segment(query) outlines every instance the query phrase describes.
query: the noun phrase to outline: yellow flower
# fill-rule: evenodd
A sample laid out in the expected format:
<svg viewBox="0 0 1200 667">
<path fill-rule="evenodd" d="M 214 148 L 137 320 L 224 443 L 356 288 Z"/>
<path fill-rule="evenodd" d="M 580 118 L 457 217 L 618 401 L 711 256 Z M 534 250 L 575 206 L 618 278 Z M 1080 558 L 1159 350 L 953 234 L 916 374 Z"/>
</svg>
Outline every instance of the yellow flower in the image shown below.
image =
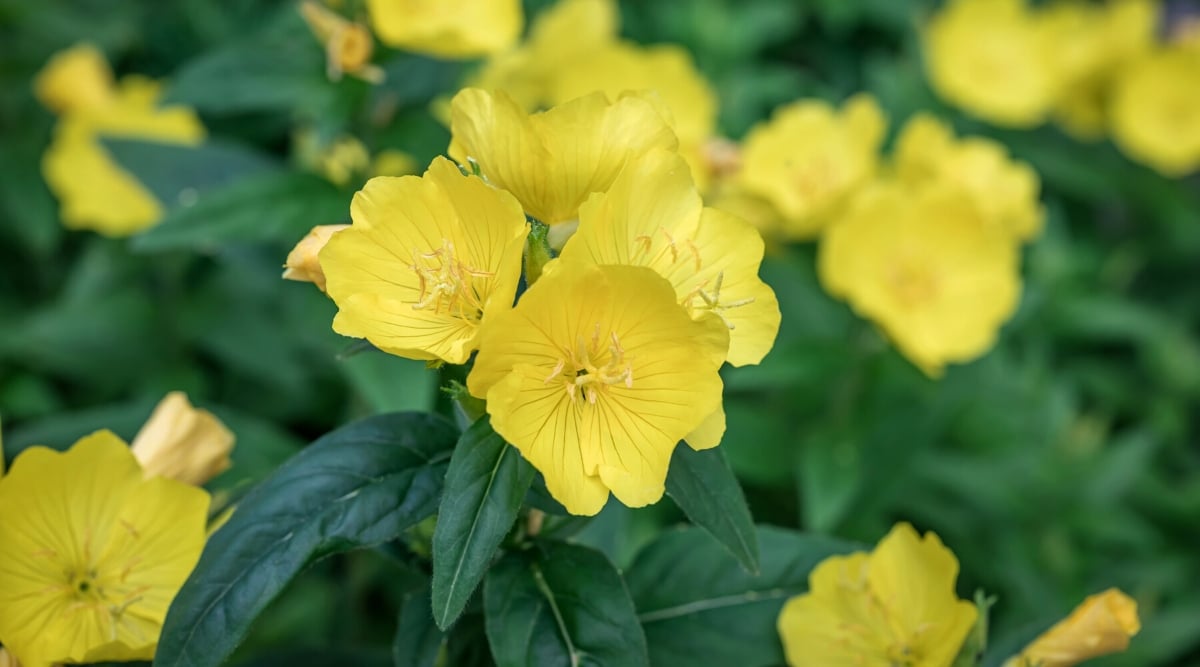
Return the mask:
<svg viewBox="0 0 1200 667">
<path fill-rule="evenodd" d="M 1005 663 L 1005 667 L 1071 667 L 1087 660 L 1127 650 L 1131 637 L 1141 631 L 1136 602 L 1117 589 L 1110 589 L 1101 593 L 1090 596 L 1065 619 L 1040 636 L 1017 656 Z"/>
<path fill-rule="evenodd" d="M 413 156 L 403 151 L 392 149 L 385 149 L 378 152 L 372 159 L 369 171 L 371 176 L 401 176 L 419 173 L 419 164 Z"/>
<path fill-rule="evenodd" d="M 423 176 L 383 177 L 372 178 L 355 196 L 351 206 L 352 228 L 334 234 L 318 255 L 329 295 L 340 308 L 332 326 L 337 333 L 366 339 L 384 351 L 409 358 L 464 363 L 478 344 L 481 322 L 511 307 L 520 276 L 522 248 L 528 227 L 518 202 L 508 193 L 491 187 L 478 177 L 463 175 L 451 161 L 438 157 Z"/>
<path fill-rule="evenodd" d="M 217 417 L 205 410 L 193 408 L 185 393 L 176 391 L 170 393 L 158 404 L 148 420 L 137 433 L 131 445 L 133 453 L 147 475 L 157 475 L 195 486 L 201 486 L 230 467 L 230 453 L 234 444 L 234 436 Z"/>
<path fill-rule="evenodd" d="M 716 315 L 729 329 L 728 361 L 735 366 L 759 363 L 773 345 L 781 319 L 776 295 L 757 275 L 765 248 L 757 230 L 742 220 L 715 209 L 702 207 L 701 197 L 692 183 L 687 163 L 679 155 L 656 149 L 626 167 L 607 192 L 593 196 L 580 209 L 580 226 L 562 250 L 561 261 L 583 261 L 598 264 L 624 264 L 650 267 L 673 285 L 677 300 L 695 319 Z"/>
<path fill-rule="evenodd" d="M 420 53 L 447 58 L 472 58 L 504 51 L 516 42 L 523 26 L 523 14 L 520 0 L 367 0 L 367 5 L 375 31 L 381 41 L 390 46 Z"/>
<path fill-rule="evenodd" d="M 0 481 L 0 641 L 27 667 L 48 667 L 53 663 L 82 663 L 152 659 L 168 606 L 198 560 L 204 544 L 209 496 L 203 490 L 161 477 L 146 477 L 127 445 L 109 431 L 101 431 L 79 440 L 66 454 L 35 446 L 18 456 L 9 474 Z"/>
<path fill-rule="evenodd" d="M 47 107 L 65 111 L 55 129 L 54 138 L 43 159 L 42 168 L 47 184 L 60 200 L 62 220 L 68 228 L 92 229 L 109 236 L 126 236 L 155 224 L 163 214 L 162 205 L 137 179 L 114 162 L 100 141 L 105 138 L 130 139 L 195 146 L 203 140 L 205 132 L 194 112 L 184 107 L 157 108 L 160 86 L 156 83 L 137 76 L 124 77 L 118 88 L 112 88 L 111 75 L 97 53 L 87 47 L 78 47 L 51 61 L 35 81 L 35 90 Z M 77 96 L 70 92 L 73 87 L 80 91 Z"/>
<path fill-rule="evenodd" d="M 951 0 L 926 27 L 924 38 L 926 66 L 932 86 L 944 98 L 974 115 L 999 125 L 1022 127 L 1035 126 L 1044 121 L 1052 106 L 1059 82 L 1053 64 L 1052 41 L 1024 0 Z"/>
<path fill-rule="evenodd" d="M 525 293 L 514 309 L 502 314 L 484 329 L 482 345 L 467 383 L 471 394 L 486 400 L 493 427 L 545 476 L 548 491 L 573 514 L 594 515 L 602 508 L 611 492 L 623 503 L 634 508 L 658 501 L 663 493 L 668 464 L 676 444 L 720 411 L 722 384 L 718 371 L 727 349 L 728 331 L 716 318 L 692 319 L 678 306 L 672 285 L 647 267 L 602 266 L 560 261 Z M 706 432 L 704 445 L 716 444 Z"/>
<path fill-rule="evenodd" d="M 1003 144 L 981 137 L 956 139 L 951 127 L 926 113 L 919 113 L 909 120 L 898 137 L 894 157 L 894 164 L 897 174 L 902 181 L 918 186 L 930 183 L 948 183 L 960 186 L 974 197 L 978 205 L 988 218 L 1016 239 L 1027 241 L 1040 234 L 1044 220 L 1044 212 L 1038 200 L 1039 180 L 1035 171 L 1025 163 L 1012 160 Z"/>
<path fill-rule="evenodd" d="M 1148 165 L 1167 176 L 1180 176 L 1194 171 L 1200 164 L 1200 49 L 1191 49 L 1184 45 L 1171 45 L 1144 57 L 1123 70 L 1115 85 L 1112 112 L 1112 131 L 1114 140 L 1120 148 L 1132 158 Z"/>
<path fill-rule="evenodd" d="M 972 603 L 957 598 L 955 587 L 959 566 L 954 554 L 931 532 L 922 537 L 909 525 L 901 522 L 871 552 L 831 557 L 817 566 L 809 576 L 809 591 L 786 602 L 777 623 L 788 663 L 793 667 L 858 667 L 862 665 L 904 665 L 908 667 L 950 667 L 978 615 Z"/>
<path fill-rule="evenodd" d="M 844 204 L 853 192 L 872 177 L 877 167 L 879 150 L 886 128 L 886 120 L 876 101 L 868 95 L 857 95 L 847 100 L 840 111 L 820 100 L 802 100 L 776 110 L 771 119 L 753 128 L 746 137 L 742 154 L 742 169 L 736 180 L 737 187 L 770 202 L 785 218 L 784 232 L 792 238 L 805 239 L 815 237 Z"/>
<path fill-rule="evenodd" d="M 676 138 L 653 104 L 637 96 L 623 96 L 613 103 L 601 92 L 573 100 L 542 113 L 527 114 L 504 92 L 490 93 L 473 88 L 458 92 L 452 103 L 452 143 L 450 153 L 461 165 L 476 164 L 490 183 L 512 193 L 531 217 L 550 225 L 577 219 L 579 207 L 590 194 L 607 189 L 627 162 L 639 158 L 653 148 L 676 149 Z"/>
<path fill-rule="evenodd" d="M 319 260 L 319 254 L 334 234 L 350 227 L 350 225 L 339 224 L 315 226 L 294 248 L 287 257 L 282 278 L 303 282 L 311 282 L 323 292 L 326 292 L 326 279 Z"/>
<path fill-rule="evenodd" d="M 307 0 L 300 5 L 301 14 L 315 37 L 326 48 L 327 74 L 330 80 L 339 81 L 344 73 L 350 74 L 369 82 L 378 83 L 384 79 L 383 70 L 370 62 L 374 48 L 373 36 L 365 26 L 350 21 L 325 7 L 315 0 Z"/>
<path fill-rule="evenodd" d="M 969 361 L 983 354 L 992 346 L 1002 323 L 1016 310 L 1020 288 L 1017 242 L 990 223 L 966 191 L 946 185 L 914 188 L 885 183 L 862 194 L 848 213 L 828 229 L 819 247 L 818 273 L 828 293 L 846 300 L 856 312 L 878 324 L 905 355 L 931 377 L 940 377 L 945 363 Z"/>
</svg>

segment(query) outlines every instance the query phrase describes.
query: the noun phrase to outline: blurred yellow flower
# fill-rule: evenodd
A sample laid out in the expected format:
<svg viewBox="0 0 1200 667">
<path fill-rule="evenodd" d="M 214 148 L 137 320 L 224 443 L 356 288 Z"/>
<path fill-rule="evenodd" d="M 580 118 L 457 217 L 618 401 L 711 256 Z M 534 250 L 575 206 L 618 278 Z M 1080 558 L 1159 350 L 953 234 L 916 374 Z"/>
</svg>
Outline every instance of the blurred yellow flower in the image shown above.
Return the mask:
<svg viewBox="0 0 1200 667">
<path fill-rule="evenodd" d="M 931 377 L 940 377 L 945 363 L 969 361 L 983 354 L 993 345 L 1000 327 L 1016 309 L 1020 288 L 1018 244 L 1010 235 L 991 224 L 968 192 L 945 184 L 919 188 L 883 183 L 861 194 L 846 215 L 828 229 L 819 246 L 818 273 L 828 293 L 846 300 L 856 312 L 878 324 L 901 352 Z"/>
<path fill-rule="evenodd" d="M 152 659 L 168 606 L 198 560 L 204 544 L 209 497 L 203 490 L 163 477 L 146 477 L 127 445 L 109 431 L 100 431 L 80 440 L 65 454 L 36 446 L 19 454 L 9 474 L 0 480 L 0 641 L 27 667 L 48 667 L 54 663 L 82 663 Z"/>
<path fill-rule="evenodd" d="M 1090 596 L 1065 619 L 1048 630 L 1022 651 L 1020 655 L 1006 662 L 1004 667 L 1072 667 L 1090 659 L 1124 651 L 1128 648 L 1131 637 L 1141 631 L 1136 602 L 1118 589 L 1110 589 L 1101 593 Z"/>
<path fill-rule="evenodd" d="M 174 391 L 163 398 L 135 437 L 131 445 L 133 453 L 147 475 L 161 476 L 195 486 L 201 486 L 231 466 L 230 454 L 236 438 L 215 415 L 205 410 L 194 408 L 184 392 Z"/>
<path fill-rule="evenodd" d="M 366 174 L 371 165 L 371 157 L 365 145 L 355 137 L 347 135 L 339 138 L 325 148 L 319 157 L 319 170 L 326 179 L 338 186 L 346 186 L 356 175 L 360 179 Z"/>
<path fill-rule="evenodd" d="M 452 59 L 474 58 L 503 51 L 514 45 L 522 30 L 524 19 L 520 0 L 365 0 L 376 33 L 382 42 L 390 46 L 423 54 Z"/>
<path fill-rule="evenodd" d="M 42 167 L 47 184 L 59 199 L 64 225 L 77 229 L 92 229 L 108 236 L 124 236 L 135 233 L 156 223 L 164 213 L 161 204 L 137 179 L 114 162 L 100 140 L 107 138 L 139 140 L 188 145 L 200 144 L 206 133 L 192 109 L 177 106 L 160 108 L 156 105 L 161 91 L 158 83 L 136 76 L 127 76 L 114 89 L 111 74 L 99 53 L 91 47 L 81 45 L 51 60 L 35 80 L 35 91 L 45 106 L 63 113 L 55 129 L 54 137 L 43 158 Z"/>
<path fill-rule="evenodd" d="M 351 227 L 345 224 L 316 226 L 296 245 L 286 258 L 285 269 L 282 275 L 283 279 L 312 283 L 324 293 L 326 290 L 326 279 L 319 260 L 319 254 L 334 234 Z"/>
<path fill-rule="evenodd" d="M 1111 120 L 1113 137 L 1118 146 L 1132 158 L 1148 165 L 1167 176 L 1181 176 L 1200 168 L 1200 48 L 1190 48 L 1182 44 L 1174 44 L 1147 55 L 1122 71 L 1115 85 Z"/>
<path fill-rule="evenodd" d="M 645 266 L 654 269 L 674 286 L 677 301 L 695 318 L 717 316 L 729 330 L 728 362 L 736 366 L 759 363 L 772 347 L 781 321 L 776 294 L 757 276 L 764 249 L 761 235 L 746 222 L 716 209 L 702 207 L 701 197 L 692 182 L 687 164 L 680 155 L 657 149 L 627 166 L 606 193 L 594 195 L 581 207 L 579 229 L 562 250 L 561 260 Z"/>
<path fill-rule="evenodd" d="M 770 120 L 751 129 L 744 141 L 741 172 L 734 179 L 738 188 L 769 201 L 784 217 L 783 234 L 795 240 L 815 237 L 840 210 L 854 191 L 874 176 L 879 160 L 878 154 L 886 129 L 886 118 L 874 98 L 864 94 L 849 98 L 839 111 L 821 100 L 801 100 L 776 110 Z"/>
<path fill-rule="evenodd" d="M 378 83 L 384 79 L 384 70 L 370 63 L 374 49 L 374 42 L 371 33 L 365 26 L 351 21 L 314 0 L 307 0 L 300 5 L 301 13 L 316 39 L 326 48 L 327 74 L 330 80 L 339 81 L 343 74 L 349 74 L 369 82 Z"/>
<path fill-rule="evenodd" d="M 378 152 L 372 159 L 369 171 L 371 176 L 400 176 L 416 174 L 420 171 L 419 164 L 413 156 L 406 152 L 393 149 L 385 149 Z"/>
<path fill-rule="evenodd" d="M 340 334 L 366 339 L 384 351 L 408 358 L 463 363 L 478 346 L 481 322 L 511 307 L 520 276 L 522 250 L 528 227 L 519 203 L 508 193 L 490 186 L 479 177 L 463 175 L 455 164 L 444 158 L 435 159 L 424 176 L 376 177 L 354 196 L 351 207 L 352 226 L 330 238 L 318 255 L 329 295 L 340 308 L 332 326 Z"/>
<path fill-rule="evenodd" d="M 472 395 L 486 399 L 493 427 L 545 476 L 548 491 L 573 514 L 594 515 L 603 507 L 611 491 L 621 502 L 634 508 L 656 502 L 662 497 L 668 465 L 675 446 L 712 416 L 720 414 L 722 384 L 718 371 L 727 351 L 728 329 L 715 318 L 692 319 L 677 303 L 674 288 L 648 267 L 602 266 L 560 261 L 525 293 L 515 308 L 496 317 L 483 332 L 483 341 L 467 384 Z M 705 445 L 717 444 L 706 434 Z"/>
<path fill-rule="evenodd" d="M 1025 127 L 1037 125 L 1044 121 L 1050 110 L 1060 82 L 1053 62 L 1052 39 L 1024 0 L 951 0 L 925 27 L 924 38 L 926 67 L 932 85 L 942 97 L 978 117 L 999 125 Z"/>
<path fill-rule="evenodd" d="M 909 120 L 898 137 L 893 159 L 896 173 L 903 182 L 918 186 L 933 183 L 949 183 L 961 186 L 974 197 L 979 207 L 990 220 L 1018 240 L 1027 241 L 1035 237 L 1042 231 L 1044 212 L 1038 200 L 1040 185 L 1037 174 L 1028 164 L 1011 159 L 1004 145 L 986 138 L 976 137 L 957 139 L 949 125 L 926 113 L 919 113 Z"/>
<path fill-rule="evenodd" d="M 788 664 L 794 667 L 859 667 L 863 665 L 904 665 L 908 667 L 950 667 L 978 615 L 975 605 L 958 598 L 954 590 L 960 564 L 932 531 L 922 538 L 910 525 L 901 522 L 871 552 L 831 557 L 819 564 L 809 575 L 809 591 L 786 602 L 777 623 Z"/>
<path fill-rule="evenodd" d="M 622 96 L 613 103 L 602 93 L 595 93 L 565 103 L 542 113 L 527 114 L 506 93 L 467 89 L 458 92 L 452 103 L 452 142 L 449 154 L 463 166 L 476 165 L 490 184 L 511 192 L 531 217 L 550 225 L 577 220 L 579 207 L 591 193 L 606 191 L 626 163 L 640 157 L 653 148 L 676 149 L 676 137 L 653 104 L 635 95 Z"/>
</svg>

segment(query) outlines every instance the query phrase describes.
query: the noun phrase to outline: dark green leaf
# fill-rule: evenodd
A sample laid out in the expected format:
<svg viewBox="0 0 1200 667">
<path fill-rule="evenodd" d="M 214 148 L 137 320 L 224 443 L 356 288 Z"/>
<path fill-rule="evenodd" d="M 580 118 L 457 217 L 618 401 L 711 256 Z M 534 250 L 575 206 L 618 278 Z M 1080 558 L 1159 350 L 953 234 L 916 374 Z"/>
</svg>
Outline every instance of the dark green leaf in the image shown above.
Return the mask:
<svg viewBox="0 0 1200 667">
<path fill-rule="evenodd" d="M 785 600 L 807 590 L 808 574 L 813 567 L 828 556 L 854 551 L 855 544 L 761 526 L 757 531 L 762 551 L 761 574 L 749 575 L 701 529 L 689 528 L 668 532 L 641 551 L 625 575 L 647 637 L 652 665 L 660 666 L 687 665 L 691 667 L 762 667 L 784 663 L 775 621 Z"/>
<path fill-rule="evenodd" d="M 217 142 L 210 142 L 197 146 L 191 146 L 126 139 L 105 138 L 102 143 L 117 163 L 132 174 L 169 208 L 206 192 L 226 186 L 261 172 L 279 169 L 281 164 L 258 152 L 233 144 Z"/>
<path fill-rule="evenodd" d="M 704 528 L 735 556 L 748 572 L 757 572 L 759 557 L 757 539 L 751 514 L 740 486 L 722 452 L 717 448 L 698 452 L 685 445 L 679 445 L 673 454 L 665 490 L 692 522 Z"/>
<path fill-rule="evenodd" d="M 501 667 L 620 667 L 627 666 L 648 667 L 646 641 L 624 583 L 617 571 L 603 554 L 580 546 L 552 542 L 542 544 L 527 552 L 509 554 L 492 568 L 485 581 L 484 600 L 488 637 L 496 663 Z"/>
<path fill-rule="evenodd" d="M 457 618 L 482 579 L 499 545 L 512 527 L 533 477 L 534 469 L 517 450 L 492 430 L 486 415 L 463 434 L 451 459 L 433 541 L 433 573 L 432 592 L 434 616 L 439 627 L 445 629 Z"/>
<path fill-rule="evenodd" d="M 229 522 L 212 536 L 194 572 L 175 599 L 165 623 L 155 662 L 158 667 L 214 667 L 222 663 L 242 640 L 254 619 L 307 564 L 332 553 L 374 545 L 394 538 L 436 511 L 449 454 L 458 433 L 448 421 L 431 415 L 403 413 L 371 417 L 334 431 L 307 447 L 244 498 Z"/>
<path fill-rule="evenodd" d="M 430 587 L 427 585 L 405 597 L 400 611 L 398 625 L 392 649 L 394 667 L 434 667 L 446 637 L 435 625 L 431 612 Z"/>
</svg>

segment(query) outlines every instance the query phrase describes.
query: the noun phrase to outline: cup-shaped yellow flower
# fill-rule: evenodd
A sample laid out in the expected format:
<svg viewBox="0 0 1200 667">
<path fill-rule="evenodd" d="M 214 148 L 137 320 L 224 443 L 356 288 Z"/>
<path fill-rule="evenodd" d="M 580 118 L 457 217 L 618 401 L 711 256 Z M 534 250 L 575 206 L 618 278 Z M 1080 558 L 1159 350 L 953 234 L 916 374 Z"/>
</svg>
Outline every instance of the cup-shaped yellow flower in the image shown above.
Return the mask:
<svg viewBox="0 0 1200 667">
<path fill-rule="evenodd" d="M 164 477 L 146 477 L 128 446 L 109 431 L 101 431 L 82 439 L 64 454 L 36 446 L 19 454 L 8 475 L 0 480 L 0 641 L 26 667 L 48 667 L 54 663 L 81 663 L 152 659 L 168 606 L 198 560 L 204 544 L 209 497 L 203 490 Z"/>
<path fill-rule="evenodd" d="M 157 475 L 196 486 L 201 486 L 231 466 L 230 455 L 236 437 L 213 413 L 193 407 L 184 392 L 174 391 L 163 398 L 131 443 L 132 451 L 147 475 Z"/>
<path fill-rule="evenodd" d="M 628 161 L 638 159 L 653 148 L 676 149 L 677 138 L 654 104 L 635 95 L 622 96 L 613 103 L 602 93 L 594 93 L 565 103 L 541 113 L 527 114 L 504 92 L 489 93 L 478 89 L 463 89 L 452 99 L 452 135 L 451 156 L 463 165 L 474 163 L 490 183 L 512 193 L 530 216 L 550 225 L 576 220 L 579 207 L 591 193 L 607 190 Z"/>
<path fill-rule="evenodd" d="M 1124 651 L 1128 648 L 1131 637 L 1141 631 L 1136 602 L 1118 589 L 1110 589 L 1086 599 L 1065 619 L 1055 625 L 1024 649 L 1021 654 L 1005 663 L 1005 667 L 1072 667 L 1090 659 Z"/>
<path fill-rule="evenodd" d="M 1113 139 L 1126 154 L 1168 176 L 1180 176 L 1196 170 L 1200 165 L 1200 48 L 1189 48 L 1185 45 L 1172 45 L 1147 55 L 1123 70 L 1115 85 L 1111 118 Z"/>
<path fill-rule="evenodd" d="M 978 117 L 998 125 L 1022 127 L 1035 126 L 1044 121 L 1053 105 L 1060 83 L 1054 57 L 1053 40 L 1024 0 L 951 0 L 927 25 L 924 32 L 925 62 L 931 84 L 941 97 Z"/>
<path fill-rule="evenodd" d="M 160 89 L 158 83 L 136 76 L 125 77 L 117 88 L 112 87 L 111 74 L 99 53 L 88 47 L 77 47 L 65 55 L 52 60 L 35 80 L 35 89 L 46 107 L 64 112 L 55 129 L 53 140 L 43 157 L 42 170 L 48 185 L 60 201 L 62 219 L 67 228 L 92 229 L 109 236 L 126 236 L 153 225 L 163 214 L 162 204 L 134 176 L 115 163 L 100 141 L 104 138 L 131 139 L 173 144 L 194 145 L 202 141 L 206 132 L 192 110 L 179 106 L 158 108 Z"/>
<path fill-rule="evenodd" d="M 1020 288 L 1018 242 L 990 223 L 971 195 L 962 189 L 945 184 L 916 189 L 883 183 L 863 193 L 844 217 L 828 229 L 819 247 L 818 274 L 828 293 L 846 300 L 856 312 L 879 325 L 901 352 L 931 377 L 940 376 L 946 363 L 967 361 L 982 355 L 992 346 L 1002 323 L 1016 310 Z"/>
<path fill-rule="evenodd" d="M 808 239 L 817 235 L 837 213 L 856 189 L 868 181 L 876 171 L 880 146 L 886 130 L 886 119 L 877 102 L 868 95 L 856 95 L 846 101 L 840 111 L 821 100 L 801 100 L 776 110 L 770 120 L 755 127 L 747 134 L 742 155 L 742 169 L 736 180 L 737 186 L 770 202 L 785 219 L 784 233 L 794 239 Z"/>
<path fill-rule="evenodd" d="M 903 523 L 894 527 L 873 552 L 831 557 L 818 565 L 809 576 L 809 592 L 787 601 L 776 623 L 791 667 L 859 667 L 863 665 L 903 665 L 907 667 L 950 667 L 978 615 L 975 605 L 958 598 L 955 589 L 959 565 L 953 553 L 931 532 L 921 537 L 910 525 Z"/>
<path fill-rule="evenodd" d="M 328 77 L 333 81 L 339 81 L 343 74 L 349 74 L 376 84 L 384 79 L 383 69 L 370 63 L 374 50 L 374 40 L 369 30 L 363 25 L 351 21 L 324 6 L 316 0 L 305 0 L 300 7 L 301 14 L 315 37 L 326 51 Z"/>
<path fill-rule="evenodd" d="M 282 275 L 283 279 L 314 283 L 323 293 L 326 289 L 326 279 L 319 260 L 319 254 L 335 233 L 351 228 L 349 224 L 340 224 L 336 225 L 321 225 L 313 228 L 293 249 L 288 255 L 285 262 L 285 270 Z"/>
<path fill-rule="evenodd" d="M 503 51 L 513 46 L 520 35 L 524 21 L 521 0 L 367 0 L 366 4 L 376 33 L 382 42 L 393 47 L 434 56 L 457 59 L 478 57 Z"/>
<path fill-rule="evenodd" d="M 680 155 L 656 149 L 625 168 L 606 193 L 594 194 L 580 209 L 580 227 L 562 249 L 561 260 L 650 267 L 670 282 L 676 291 L 676 299 L 695 319 L 716 316 L 729 328 L 728 362 L 736 366 L 759 363 L 772 347 L 781 321 L 776 294 L 757 276 L 765 248 L 760 233 L 750 224 L 718 209 L 704 208 L 690 175 L 688 165 Z"/>
<path fill-rule="evenodd" d="M 1040 185 L 1038 175 L 1028 164 L 1011 159 L 1004 145 L 981 136 L 956 139 L 951 126 L 926 113 L 919 113 L 908 121 L 897 140 L 894 156 L 894 167 L 901 180 L 918 186 L 942 182 L 960 185 L 975 198 L 980 208 L 995 224 L 1019 240 L 1028 241 L 1040 233 L 1044 222 L 1044 211 L 1038 200 Z"/>
<path fill-rule="evenodd" d="M 528 229 L 520 204 L 508 193 L 490 186 L 479 177 L 465 175 L 449 159 L 436 158 L 424 176 L 374 177 L 354 196 L 351 206 L 352 227 L 334 234 L 318 255 L 328 294 L 340 308 L 332 325 L 339 334 L 366 339 L 386 352 L 414 359 L 441 360 L 455 364 L 464 363 L 478 345 L 481 322 L 511 307 L 520 277 L 522 248 Z"/>
<path fill-rule="evenodd" d="M 727 351 L 728 329 L 716 318 L 692 319 L 678 304 L 673 286 L 652 270 L 634 266 L 604 266 L 560 261 L 525 293 L 515 308 L 494 319 L 484 330 L 482 345 L 467 383 L 471 394 L 485 399 L 494 428 L 544 475 L 549 492 L 573 514 L 595 515 L 611 493 L 629 507 L 643 506 L 660 500 L 673 448 L 711 416 L 720 414 L 722 384 L 718 371 Z"/>
</svg>

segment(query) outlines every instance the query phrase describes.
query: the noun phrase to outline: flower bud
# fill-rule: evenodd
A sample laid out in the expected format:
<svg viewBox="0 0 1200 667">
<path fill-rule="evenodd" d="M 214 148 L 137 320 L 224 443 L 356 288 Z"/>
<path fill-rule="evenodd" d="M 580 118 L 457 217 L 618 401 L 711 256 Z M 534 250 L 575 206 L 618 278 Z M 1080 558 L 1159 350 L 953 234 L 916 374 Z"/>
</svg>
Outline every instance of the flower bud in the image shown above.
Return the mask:
<svg viewBox="0 0 1200 667">
<path fill-rule="evenodd" d="M 313 283 L 324 293 L 326 285 L 325 277 L 319 261 L 318 254 L 334 234 L 351 226 L 344 224 L 336 225 L 322 225 L 313 228 L 305 238 L 300 241 L 288 255 L 282 277 L 286 279 Z"/>
<path fill-rule="evenodd" d="M 231 466 L 229 455 L 234 443 L 234 435 L 210 412 L 192 407 L 185 393 L 176 391 L 168 394 L 159 404 L 132 442 L 133 453 L 148 476 L 158 475 L 196 486 L 200 486 Z"/>
<path fill-rule="evenodd" d="M 1128 648 L 1131 637 L 1141 631 L 1136 602 L 1127 595 L 1114 588 L 1089 597 L 1066 618 L 1055 625 L 1029 645 L 1018 657 L 1006 663 L 1006 667 L 1072 667 L 1086 660 L 1124 651 Z"/>
</svg>

